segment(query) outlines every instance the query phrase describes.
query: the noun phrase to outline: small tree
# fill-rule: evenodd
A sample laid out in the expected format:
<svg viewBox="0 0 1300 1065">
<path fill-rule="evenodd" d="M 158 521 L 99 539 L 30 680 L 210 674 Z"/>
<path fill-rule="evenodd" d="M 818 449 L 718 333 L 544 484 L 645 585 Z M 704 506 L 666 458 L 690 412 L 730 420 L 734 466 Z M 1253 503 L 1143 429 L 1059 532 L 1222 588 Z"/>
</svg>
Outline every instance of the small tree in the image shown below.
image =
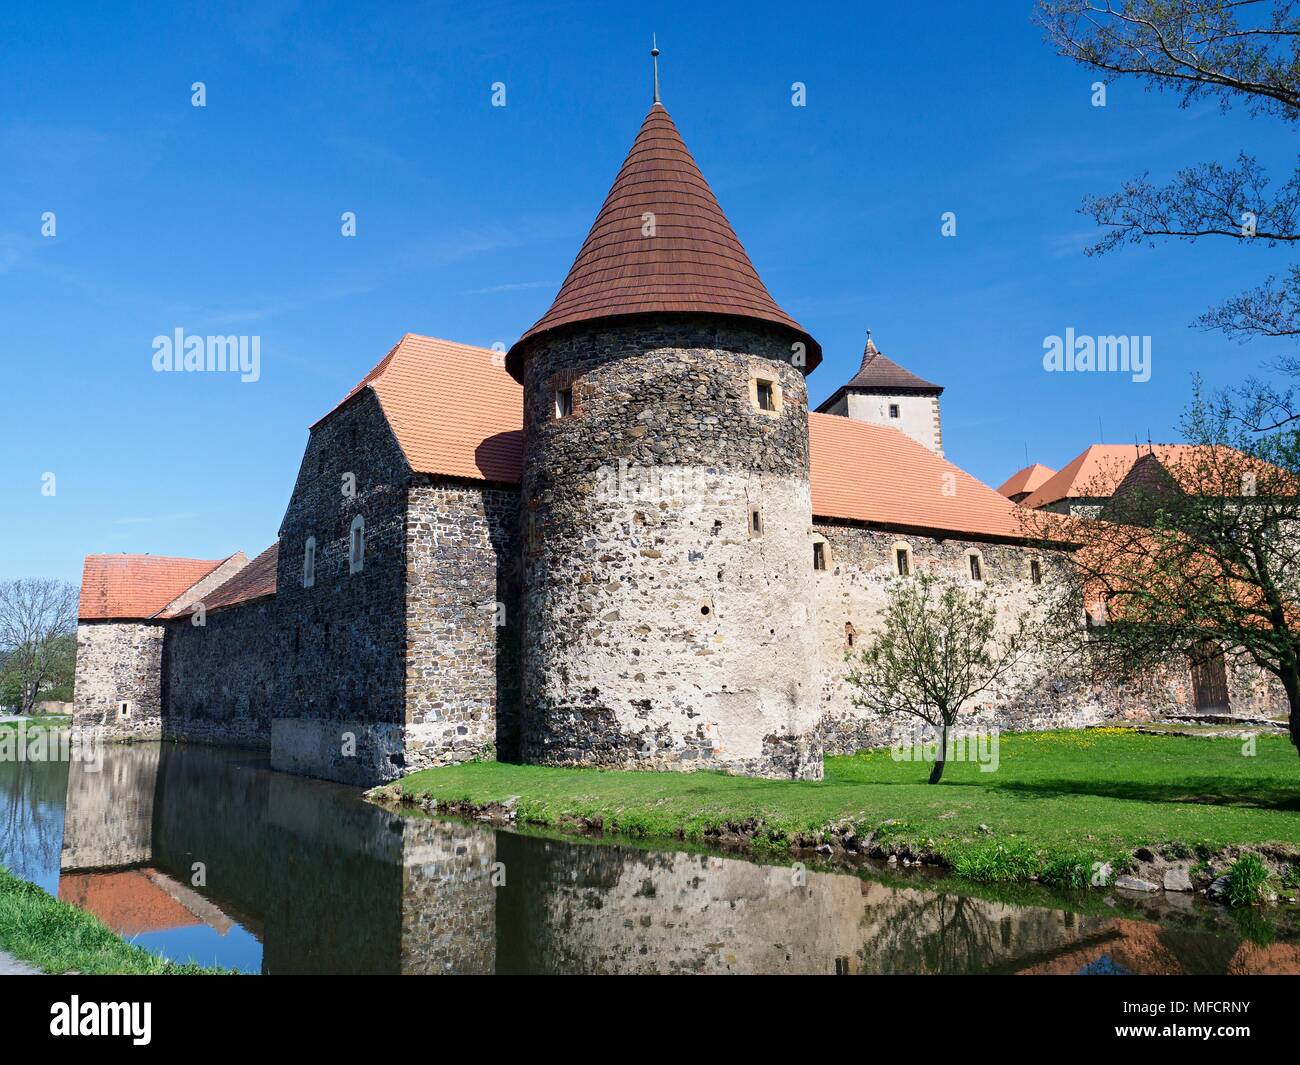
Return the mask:
<svg viewBox="0 0 1300 1065">
<path fill-rule="evenodd" d="M 984 592 L 970 591 L 959 583 L 925 574 L 897 580 L 890 592 L 882 630 L 860 653 L 847 655 L 851 667 L 846 679 L 854 688 L 853 705 L 887 715 L 907 714 L 929 724 L 939 732 L 938 752 L 928 783 L 937 783 L 943 774 L 950 730 L 964 704 L 987 690 L 1032 653 L 1034 646 L 1028 614 L 1022 612 L 1014 631 L 1000 637 L 996 635 L 996 607 Z"/>
<path fill-rule="evenodd" d="M 17 709 L 24 714 L 30 713 L 42 690 L 53 684 L 62 684 L 69 680 L 75 651 L 72 642 L 76 626 L 77 588 L 69 583 L 51 579 L 19 579 L 0 581 L 0 651 L 5 653 L 3 669 L 7 687 L 18 694 Z"/>
</svg>

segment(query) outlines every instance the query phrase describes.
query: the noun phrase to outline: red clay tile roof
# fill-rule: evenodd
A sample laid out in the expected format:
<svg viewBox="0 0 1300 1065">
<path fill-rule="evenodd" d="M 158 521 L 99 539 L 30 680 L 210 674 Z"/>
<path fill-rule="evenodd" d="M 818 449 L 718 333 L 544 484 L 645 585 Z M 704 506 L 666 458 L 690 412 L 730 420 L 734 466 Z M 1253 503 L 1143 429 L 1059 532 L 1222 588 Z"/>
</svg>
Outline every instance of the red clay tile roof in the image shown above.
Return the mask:
<svg viewBox="0 0 1300 1065">
<path fill-rule="evenodd" d="M 666 312 L 706 313 L 759 320 L 788 328 L 807 344 L 805 373 L 821 362 L 821 347 L 772 299 L 663 105 L 653 104 L 576 259 L 548 312 L 512 346 L 506 361 L 511 375 L 521 381 L 526 342 L 561 326 L 629 315 Z M 646 212 L 654 215 L 655 236 L 642 235 Z"/>
<path fill-rule="evenodd" d="M 413 472 L 512 483 L 519 481 L 522 456 L 522 390 L 503 368 L 501 352 L 408 333 L 362 381 L 347 394 L 339 407 L 365 388 L 373 389 Z"/>
<path fill-rule="evenodd" d="M 1067 465 L 1048 479 L 1022 501 L 1020 505 L 1033 508 L 1072 498 L 1108 498 L 1122 481 L 1140 455 L 1152 450 L 1163 464 L 1174 462 L 1190 445 L 1109 445 L 1099 444 L 1090 446 Z"/>
<path fill-rule="evenodd" d="M 1028 538 L 1016 506 L 986 485 L 895 429 L 872 425 L 840 416 L 814 413 L 809 415 L 813 516 L 853 520 L 889 527 L 922 529 L 948 533 L 1022 540 Z"/>
<path fill-rule="evenodd" d="M 257 556 L 235 575 L 201 598 L 205 612 L 274 595 L 277 587 L 278 541 Z M 193 612 L 191 607 L 171 616 L 187 615 Z"/>
<path fill-rule="evenodd" d="M 65 873 L 60 876 L 57 895 L 61 900 L 93 914 L 120 935 L 129 936 L 166 929 L 193 926 L 202 922 L 149 878 L 148 870 L 128 870 L 115 872 L 79 873 Z"/>
<path fill-rule="evenodd" d="M 1058 472 L 1040 463 L 1035 463 L 1022 469 L 1014 474 L 997 489 L 999 493 L 1009 498 L 1017 494 L 1033 492 Z"/>
<path fill-rule="evenodd" d="M 179 595 L 224 562 L 224 559 L 204 560 L 147 555 L 114 554 L 85 556 L 78 617 L 87 620 L 150 618 Z"/>
<path fill-rule="evenodd" d="M 414 471 L 518 484 L 522 467 L 521 388 L 500 365 L 499 352 L 408 334 L 349 396 L 368 386 L 375 389 Z M 872 426 L 838 416 L 811 414 L 810 435 L 814 512 L 817 516 L 973 535 L 1024 538 L 1015 506 L 988 487 L 892 428 Z M 956 494 L 944 496 L 942 488 L 951 482 Z"/>
</svg>

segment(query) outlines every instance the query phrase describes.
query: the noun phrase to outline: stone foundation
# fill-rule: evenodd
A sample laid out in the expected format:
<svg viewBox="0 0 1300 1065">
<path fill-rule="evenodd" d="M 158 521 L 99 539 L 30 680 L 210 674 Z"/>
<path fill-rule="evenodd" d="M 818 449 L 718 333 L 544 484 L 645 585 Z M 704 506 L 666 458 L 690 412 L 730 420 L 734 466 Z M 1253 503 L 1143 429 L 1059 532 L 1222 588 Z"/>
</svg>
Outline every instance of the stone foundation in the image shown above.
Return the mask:
<svg viewBox="0 0 1300 1065">
<path fill-rule="evenodd" d="M 375 723 L 343 718 L 311 719 L 276 718 L 271 723 L 271 765 L 278 771 L 322 778 L 360 786 L 369 786 L 395 779 L 405 771 L 405 730 L 403 726 L 389 723 Z"/>
</svg>

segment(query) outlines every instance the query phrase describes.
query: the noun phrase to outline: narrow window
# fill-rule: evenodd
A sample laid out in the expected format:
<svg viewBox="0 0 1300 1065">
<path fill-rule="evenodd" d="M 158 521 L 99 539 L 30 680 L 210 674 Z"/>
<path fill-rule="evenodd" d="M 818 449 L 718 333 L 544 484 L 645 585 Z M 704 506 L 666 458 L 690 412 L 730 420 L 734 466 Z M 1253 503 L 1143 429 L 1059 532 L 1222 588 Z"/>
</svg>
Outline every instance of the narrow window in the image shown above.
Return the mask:
<svg viewBox="0 0 1300 1065">
<path fill-rule="evenodd" d="M 813 547 L 813 562 L 814 570 L 820 571 L 824 571 L 826 567 L 825 545 L 821 542 L 814 542 Z"/>
<path fill-rule="evenodd" d="M 756 380 L 756 398 L 758 409 L 765 411 L 775 411 L 775 405 L 773 385 L 772 381 Z"/>
<path fill-rule="evenodd" d="M 852 649 L 855 645 L 856 630 L 851 622 L 846 622 L 844 627 L 845 631 L 846 648 Z"/>
<path fill-rule="evenodd" d="M 974 581 L 982 581 L 982 570 L 980 556 L 976 554 L 970 554 L 969 559 L 970 576 Z"/>
<path fill-rule="evenodd" d="M 365 537 L 364 520 L 362 515 L 358 514 L 354 518 L 351 524 L 349 543 L 349 573 L 362 572 L 364 559 Z"/>
<path fill-rule="evenodd" d="M 888 409 L 889 417 L 892 419 L 897 419 L 900 415 L 900 409 L 898 404 L 890 404 Z"/>
<path fill-rule="evenodd" d="M 303 568 L 303 588 L 310 588 L 314 586 L 314 577 L 316 544 L 314 536 L 309 536 L 305 542 Z"/>
<path fill-rule="evenodd" d="M 763 519 L 759 508 L 751 508 L 750 515 L 750 531 L 752 536 L 761 536 L 763 531 Z"/>
<path fill-rule="evenodd" d="M 119 717 L 123 719 L 129 718 L 131 715 L 130 703 L 126 701 L 122 701 L 119 705 Z"/>
<path fill-rule="evenodd" d="M 556 389 L 555 396 L 555 418 L 562 418 L 570 416 L 573 410 L 573 399 L 572 388 Z"/>
<path fill-rule="evenodd" d="M 1039 561 L 1035 559 L 1030 561 L 1030 575 L 1032 583 L 1036 585 L 1041 584 L 1042 578 L 1042 574 L 1041 565 Z"/>
<path fill-rule="evenodd" d="M 895 552 L 896 558 L 896 566 L 898 575 L 905 577 L 910 575 L 910 562 L 909 553 L 906 548 L 897 548 Z"/>
</svg>

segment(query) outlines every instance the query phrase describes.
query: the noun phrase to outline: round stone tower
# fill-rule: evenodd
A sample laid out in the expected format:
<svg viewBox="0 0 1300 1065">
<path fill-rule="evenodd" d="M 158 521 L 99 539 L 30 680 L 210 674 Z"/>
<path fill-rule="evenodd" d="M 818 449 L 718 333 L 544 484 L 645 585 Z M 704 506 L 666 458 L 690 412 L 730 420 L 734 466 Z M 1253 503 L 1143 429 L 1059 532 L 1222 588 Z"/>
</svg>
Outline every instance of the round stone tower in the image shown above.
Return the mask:
<svg viewBox="0 0 1300 1065">
<path fill-rule="evenodd" d="M 507 367 L 524 389 L 525 454 L 521 503 L 525 584 L 524 663 L 521 750 L 526 761 L 550 764 L 686 770 L 708 768 L 769 777 L 820 778 L 807 398 L 804 376 L 821 360 L 820 346 L 770 297 L 662 104 L 654 103 L 553 305 L 508 353 Z"/>
</svg>

